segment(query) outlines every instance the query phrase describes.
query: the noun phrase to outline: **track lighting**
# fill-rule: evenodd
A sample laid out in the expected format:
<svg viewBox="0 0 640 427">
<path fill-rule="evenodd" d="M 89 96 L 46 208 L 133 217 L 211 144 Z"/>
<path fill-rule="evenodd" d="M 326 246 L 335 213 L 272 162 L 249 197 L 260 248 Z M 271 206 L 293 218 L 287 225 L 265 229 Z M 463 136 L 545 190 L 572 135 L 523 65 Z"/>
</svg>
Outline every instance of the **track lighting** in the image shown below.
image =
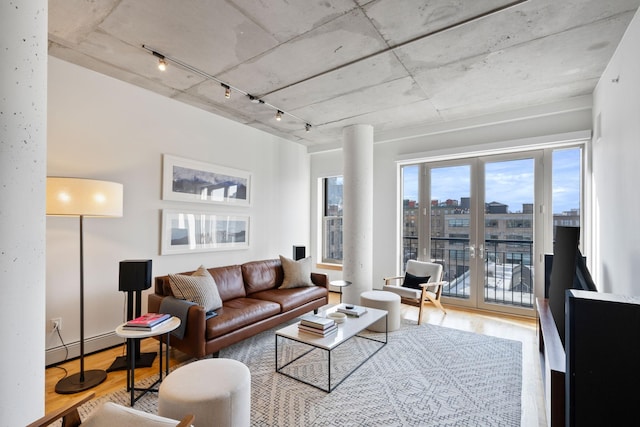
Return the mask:
<svg viewBox="0 0 640 427">
<path fill-rule="evenodd" d="M 146 45 L 142 45 L 143 48 L 159 59 L 159 69 L 163 71 L 166 70 L 167 64 L 170 62 L 178 67 L 203 77 L 204 79 L 213 81 L 219 83 L 225 90 L 225 98 L 228 99 L 231 97 L 231 90 L 239 93 L 249 98 L 250 102 L 256 104 L 266 106 L 276 111 L 275 119 L 281 122 L 283 114 L 287 114 L 291 118 L 305 123 L 305 129 L 307 133 L 312 129 L 312 125 L 295 115 L 284 111 L 260 98 L 231 85 L 227 84 L 218 78 L 181 61 L 179 59 L 167 56 Z"/>
<path fill-rule="evenodd" d="M 221 83 L 221 85 L 224 89 L 225 87 L 225 98 L 229 99 L 231 95 L 231 93 L 230 86 L 227 85 L 223 83 Z"/>
<path fill-rule="evenodd" d="M 167 64 L 166 61 L 165 56 L 155 51 L 152 51 L 152 54 L 157 57 L 159 58 L 158 67 L 159 70 L 161 71 L 165 71 L 166 69 Z"/>
</svg>

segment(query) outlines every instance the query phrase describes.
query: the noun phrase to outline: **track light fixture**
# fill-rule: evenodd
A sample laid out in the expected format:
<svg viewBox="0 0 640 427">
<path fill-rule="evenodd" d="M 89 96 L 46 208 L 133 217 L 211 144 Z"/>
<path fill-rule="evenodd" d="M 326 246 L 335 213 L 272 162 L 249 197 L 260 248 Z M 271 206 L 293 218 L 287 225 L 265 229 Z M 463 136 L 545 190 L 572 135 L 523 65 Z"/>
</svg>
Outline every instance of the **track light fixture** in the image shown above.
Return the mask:
<svg viewBox="0 0 640 427">
<path fill-rule="evenodd" d="M 228 99 L 231 97 L 231 93 L 230 86 L 227 85 L 223 83 L 221 83 L 221 85 L 225 90 L 225 98 Z"/>
<path fill-rule="evenodd" d="M 159 67 L 163 72 L 166 68 L 168 61 L 184 69 L 200 76 L 207 80 L 211 80 L 220 84 L 225 90 L 225 98 L 228 99 L 231 97 L 231 90 L 238 92 L 249 98 L 250 102 L 260 105 L 264 105 L 276 111 L 276 120 L 281 122 L 283 114 L 286 114 L 292 118 L 304 123 L 306 132 L 310 132 L 312 125 L 304 120 L 273 105 L 260 98 L 238 88 L 230 85 L 224 82 L 216 77 L 198 69 L 175 58 L 169 57 L 146 45 L 142 45 L 142 48 L 146 50 L 159 59 Z"/>
<path fill-rule="evenodd" d="M 164 55 L 154 51 L 152 51 L 152 54 L 157 57 L 159 58 L 158 67 L 159 70 L 161 71 L 165 71 L 166 69 L 167 64 Z"/>
</svg>

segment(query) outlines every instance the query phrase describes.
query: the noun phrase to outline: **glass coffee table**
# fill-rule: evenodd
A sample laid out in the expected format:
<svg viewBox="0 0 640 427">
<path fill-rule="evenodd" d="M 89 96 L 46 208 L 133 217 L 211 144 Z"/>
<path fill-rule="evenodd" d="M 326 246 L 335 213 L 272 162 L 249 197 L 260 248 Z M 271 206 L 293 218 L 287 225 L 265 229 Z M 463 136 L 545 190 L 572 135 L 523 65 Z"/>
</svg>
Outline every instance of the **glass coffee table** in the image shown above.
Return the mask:
<svg viewBox="0 0 640 427">
<path fill-rule="evenodd" d="M 338 324 L 338 331 L 325 337 L 299 330 L 297 322 L 275 332 L 275 346 L 276 372 L 317 388 L 326 392 L 331 392 L 355 371 L 387 344 L 388 336 L 388 329 L 381 333 L 374 333 L 364 334 L 365 329 L 382 318 L 387 319 L 387 311 L 367 307 L 367 312 L 359 317 L 348 316 L 343 322 Z M 357 360 L 349 356 L 356 354 L 349 354 L 341 359 L 335 357 L 332 365 L 332 355 L 339 351 L 340 346 L 355 338 L 368 340 L 373 343 L 370 354 L 359 354 L 365 359 Z M 319 380 L 321 375 L 326 387 L 311 378 L 304 378 L 297 373 L 304 374 L 311 371 L 303 366 L 307 363 L 313 363 L 327 366 L 313 372 L 321 371 L 315 379 Z M 336 311 L 339 305 L 331 305 L 319 309 L 318 315 L 323 316 L 331 312 Z M 336 373 L 336 361 L 347 370 Z"/>
</svg>

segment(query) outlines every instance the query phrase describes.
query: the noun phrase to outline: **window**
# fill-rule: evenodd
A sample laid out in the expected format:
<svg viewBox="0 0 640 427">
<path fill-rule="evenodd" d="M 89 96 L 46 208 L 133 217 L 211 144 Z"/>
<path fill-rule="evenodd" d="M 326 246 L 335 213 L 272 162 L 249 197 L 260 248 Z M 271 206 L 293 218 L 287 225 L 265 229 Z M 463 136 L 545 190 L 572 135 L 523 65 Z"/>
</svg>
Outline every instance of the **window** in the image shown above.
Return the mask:
<svg viewBox="0 0 640 427">
<path fill-rule="evenodd" d="M 448 219 L 448 226 L 452 228 L 459 227 L 463 227 L 468 228 L 469 226 L 469 220 L 468 218 L 465 218 L 461 219 Z"/>
<path fill-rule="evenodd" d="M 581 181 L 582 171 L 581 167 L 582 157 L 582 151 L 580 147 L 574 147 L 572 148 L 556 150 L 553 153 L 553 181 L 552 185 L 553 227 L 553 236 L 555 241 L 555 234 L 556 226 L 572 226 L 579 227 L 581 223 Z"/>
<path fill-rule="evenodd" d="M 404 226 L 402 230 L 403 249 L 401 254 L 403 267 L 408 259 L 418 259 L 419 215 L 420 211 L 419 206 L 418 195 L 419 165 L 410 165 L 402 167 L 402 212 Z M 440 219 L 433 216 L 431 221 L 440 221 Z"/>
<path fill-rule="evenodd" d="M 342 219 L 343 213 L 343 176 L 324 178 L 322 183 L 323 193 L 323 239 L 322 262 L 332 264 L 341 264 L 343 259 L 343 223 Z"/>
<path fill-rule="evenodd" d="M 532 226 L 532 221 L 529 219 L 508 219 L 506 222 L 506 227 L 509 228 L 531 228 Z"/>
</svg>

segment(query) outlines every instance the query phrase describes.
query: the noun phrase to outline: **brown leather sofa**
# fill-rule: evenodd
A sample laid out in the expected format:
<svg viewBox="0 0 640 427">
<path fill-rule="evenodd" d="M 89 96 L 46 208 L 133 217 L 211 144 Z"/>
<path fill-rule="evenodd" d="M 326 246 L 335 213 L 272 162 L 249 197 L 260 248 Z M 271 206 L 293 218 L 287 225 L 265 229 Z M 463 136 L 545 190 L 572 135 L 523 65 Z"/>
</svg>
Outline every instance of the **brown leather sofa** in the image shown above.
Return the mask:
<svg viewBox="0 0 640 427">
<path fill-rule="evenodd" d="M 287 289 L 278 289 L 284 278 L 284 271 L 279 259 L 254 261 L 239 265 L 233 265 L 208 269 L 215 281 L 224 306 L 216 311 L 217 315 L 207 320 L 203 307 L 195 305 L 189 307 L 184 337 L 180 339 L 172 336 L 170 342 L 171 346 L 193 357 L 202 358 L 240 341 L 318 308 L 328 303 L 328 278 L 326 274 L 318 273 L 311 273 L 311 280 L 316 286 Z M 168 276 L 155 277 L 155 292 L 148 297 L 148 312 L 158 312 L 163 298 L 172 294 Z"/>
</svg>

